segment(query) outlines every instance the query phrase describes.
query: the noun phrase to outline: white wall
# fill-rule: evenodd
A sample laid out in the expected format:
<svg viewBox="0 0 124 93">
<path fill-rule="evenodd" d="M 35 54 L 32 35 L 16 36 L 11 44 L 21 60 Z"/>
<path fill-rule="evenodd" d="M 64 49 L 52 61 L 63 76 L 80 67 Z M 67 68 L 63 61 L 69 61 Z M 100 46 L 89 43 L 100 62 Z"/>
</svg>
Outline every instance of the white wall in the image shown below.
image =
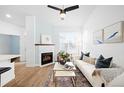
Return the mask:
<svg viewBox="0 0 124 93">
<path fill-rule="evenodd" d="M 113 56 L 114 58 L 114 62 L 120 65 L 124 66 L 124 43 L 114 43 L 110 44 L 94 45 L 93 42 L 93 32 L 103 28 L 119 21 L 124 21 L 124 6 L 97 6 L 96 8 L 91 15 L 84 28 L 83 33 L 83 50 L 85 51 L 89 51 L 91 52 L 91 56 L 96 57 L 97 57 L 101 54 L 102 54 L 106 57 L 108 57 Z"/>
<path fill-rule="evenodd" d="M 25 32 L 26 34 L 25 30 L 24 30 L 20 37 L 20 51 L 21 59 L 20 57 L 21 62 L 26 62 L 26 36 Z"/>
<path fill-rule="evenodd" d="M 36 34 L 35 38 L 36 36 L 35 43 L 38 43 L 39 45 L 40 41 L 40 37 L 42 34 L 51 35 L 53 37 L 54 34 L 53 27 L 52 25 L 47 23 L 42 20 L 42 17 L 38 16 L 36 16 Z"/>
<path fill-rule="evenodd" d="M 0 22 L 0 34 L 4 34 L 13 35 L 21 35 L 21 34 L 24 29 L 15 25 L 1 21 Z"/>
<path fill-rule="evenodd" d="M 26 16 L 26 21 L 25 19 L 26 24 L 25 22 L 26 26 L 25 25 L 26 28 L 25 29 L 27 34 L 25 38 L 25 42 L 26 40 L 25 44 L 26 42 L 26 65 L 29 66 L 35 66 L 35 37 L 36 29 L 36 25 L 35 21 L 36 23 L 35 18 L 34 16 Z"/>
</svg>

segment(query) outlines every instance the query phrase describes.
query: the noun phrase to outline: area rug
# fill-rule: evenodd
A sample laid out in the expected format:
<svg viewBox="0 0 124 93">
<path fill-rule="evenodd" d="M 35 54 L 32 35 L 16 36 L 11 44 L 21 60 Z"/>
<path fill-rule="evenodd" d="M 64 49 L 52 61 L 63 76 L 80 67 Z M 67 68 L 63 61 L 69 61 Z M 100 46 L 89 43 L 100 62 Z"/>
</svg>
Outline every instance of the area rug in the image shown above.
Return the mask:
<svg viewBox="0 0 124 93">
<path fill-rule="evenodd" d="M 75 71 L 76 77 L 76 86 L 74 87 L 91 87 L 91 85 L 85 77 L 79 70 L 78 68 L 76 72 Z M 67 77 L 57 77 L 56 80 L 56 87 L 73 87 L 73 84 L 71 78 Z M 55 87 L 55 83 L 53 81 L 53 76 L 52 69 L 49 74 L 49 76 L 47 80 L 43 85 L 43 87 Z"/>
</svg>

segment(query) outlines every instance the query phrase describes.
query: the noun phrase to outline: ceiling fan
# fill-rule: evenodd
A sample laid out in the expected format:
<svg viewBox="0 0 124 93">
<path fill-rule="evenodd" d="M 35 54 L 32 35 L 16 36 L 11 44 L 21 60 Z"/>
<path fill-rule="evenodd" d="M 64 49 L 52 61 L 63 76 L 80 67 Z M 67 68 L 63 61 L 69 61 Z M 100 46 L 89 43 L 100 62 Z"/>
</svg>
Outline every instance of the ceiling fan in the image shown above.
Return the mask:
<svg viewBox="0 0 124 93">
<path fill-rule="evenodd" d="M 48 7 L 53 9 L 56 10 L 60 11 L 60 16 L 62 20 L 64 20 L 66 12 L 68 12 L 79 8 L 79 5 L 69 6 L 71 7 L 64 8 L 64 4 L 62 9 L 54 6 L 48 5 Z"/>
</svg>

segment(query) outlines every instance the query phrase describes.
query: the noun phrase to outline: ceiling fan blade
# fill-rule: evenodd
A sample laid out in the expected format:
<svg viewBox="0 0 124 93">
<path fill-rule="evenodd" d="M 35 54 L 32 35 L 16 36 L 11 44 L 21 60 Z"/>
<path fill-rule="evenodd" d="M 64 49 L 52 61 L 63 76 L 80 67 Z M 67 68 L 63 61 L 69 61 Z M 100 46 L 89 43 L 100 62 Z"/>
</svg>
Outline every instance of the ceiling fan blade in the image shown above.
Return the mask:
<svg viewBox="0 0 124 93">
<path fill-rule="evenodd" d="M 48 6 L 48 7 L 56 10 L 62 11 L 62 9 L 49 5 Z"/>
<path fill-rule="evenodd" d="M 75 6 L 68 7 L 63 10 L 66 12 L 80 8 L 79 7 L 79 5 L 75 5 Z"/>
</svg>

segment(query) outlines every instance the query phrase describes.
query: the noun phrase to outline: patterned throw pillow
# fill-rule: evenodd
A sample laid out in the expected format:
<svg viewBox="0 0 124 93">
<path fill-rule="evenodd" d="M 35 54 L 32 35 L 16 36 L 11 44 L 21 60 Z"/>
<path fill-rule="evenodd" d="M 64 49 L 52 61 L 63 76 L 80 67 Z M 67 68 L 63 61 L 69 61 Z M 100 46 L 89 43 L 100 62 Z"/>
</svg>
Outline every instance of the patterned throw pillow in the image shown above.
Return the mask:
<svg viewBox="0 0 124 93">
<path fill-rule="evenodd" d="M 83 61 L 88 63 L 91 64 L 95 65 L 95 60 L 97 59 L 85 56 L 83 57 Z"/>
</svg>

